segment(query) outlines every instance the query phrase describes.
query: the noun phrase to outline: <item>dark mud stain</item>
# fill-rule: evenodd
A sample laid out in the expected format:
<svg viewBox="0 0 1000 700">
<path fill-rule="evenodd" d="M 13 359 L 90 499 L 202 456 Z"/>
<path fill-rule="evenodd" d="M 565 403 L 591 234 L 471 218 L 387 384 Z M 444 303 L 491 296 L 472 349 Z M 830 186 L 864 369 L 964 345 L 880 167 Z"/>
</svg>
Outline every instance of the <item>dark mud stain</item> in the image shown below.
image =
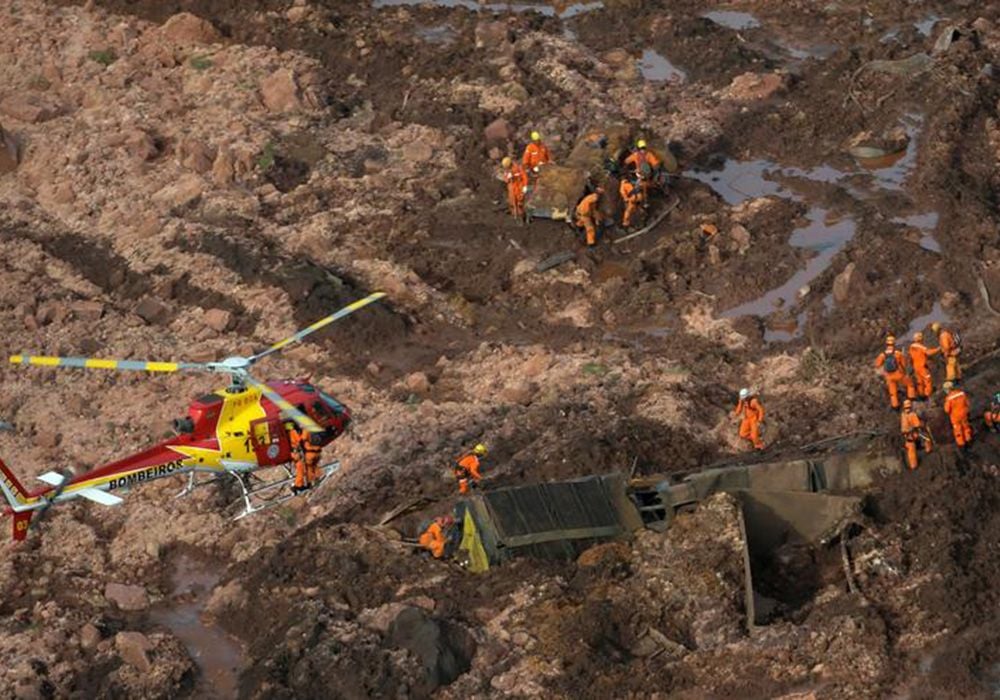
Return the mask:
<svg viewBox="0 0 1000 700">
<path fill-rule="evenodd" d="M 150 622 L 167 628 L 181 640 L 200 672 L 193 690 L 193 697 L 219 699 L 237 697 L 239 689 L 239 673 L 244 665 L 243 651 L 240 645 L 221 629 L 202 620 L 202 611 L 221 574 L 219 565 L 198 558 L 188 553 L 179 553 L 173 560 L 169 586 L 171 591 L 169 601 L 150 609 Z"/>
</svg>

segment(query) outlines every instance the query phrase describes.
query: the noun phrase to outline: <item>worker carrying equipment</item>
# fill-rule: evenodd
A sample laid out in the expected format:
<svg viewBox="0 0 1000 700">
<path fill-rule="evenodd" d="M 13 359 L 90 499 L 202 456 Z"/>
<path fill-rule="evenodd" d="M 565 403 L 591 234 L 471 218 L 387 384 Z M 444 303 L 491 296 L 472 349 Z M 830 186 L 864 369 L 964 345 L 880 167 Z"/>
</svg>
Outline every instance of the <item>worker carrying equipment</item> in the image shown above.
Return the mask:
<svg viewBox="0 0 1000 700">
<path fill-rule="evenodd" d="M 924 400 L 929 399 L 933 392 L 932 376 L 926 360 L 940 352 L 940 348 L 927 348 L 923 343 L 923 332 L 915 332 L 913 342 L 909 345 L 908 352 L 913 373 L 916 397 Z"/>
<path fill-rule="evenodd" d="M 984 419 L 986 424 L 987 429 L 995 433 L 1000 433 L 1000 392 L 996 392 L 993 396 L 990 404 L 984 415 Z"/>
<path fill-rule="evenodd" d="M 467 494 L 472 486 L 477 486 L 481 479 L 481 457 L 485 457 L 488 453 L 487 447 L 479 442 L 472 451 L 460 457 L 456 462 L 453 468 L 453 473 L 458 483 L 460 494 Z"/>
<path fill-rule="evenodd" d="M 619 188 L 619 192 L 624 206 L 624 210 L 622 220 L 622 227 L 626 229 L 630 229 L 636 213 L 645 199 L 645 197 L 639 183 L 638 179 L 632 180 L 626 177 L 622 179 Z"/>
<path fill-rule="evenodd" d="M 447 546 L 450 539 L 450 532 L 453 528 L 455 523 L 454 519 L 450 516 L 440 516 L 435 518 L 425 530 L 421 534 L 418 541 L 423 548 L 429 551 L 434 558 L 440 559 L 445 555 Z"/>
<path fill-rule="evenodd" d="M 575 211 L 575 225 L 584 231 L 587 245 L 592 246 L 596 245 L 600 224 L 599 200 L 604 191 L 604 187 L 598 186 L 593 192 L 584 196 L 578 204 Z"/>
<path fill-rule="evenodd" d="M 300 429 L 295 423 L 289 423 L 287 427 L 292 454 L 295 465 L 295 477 L 292 489 L 294 495 L 310 489 L 314 481 L 318 480 L 322 474 L 319 465 L 322 449 L 321 445 L 313 444 L 312 434 L 304 429 Z M 304 407 L 300 405 L 298 409 L 305 413 Z"/>
<path fill-rule="evenodd" d="M 552 162 L 551 154 L 549 150 L 541 140 L 540 134 L 536 131 L 532 131 L 530 135 L 531 141 L 525 148 L 522 157 L 522 164 L 525 170 L 536 174 L 540 172 L 540 166 L 547 164 Z"/>
<path fill-rule="evenodd" d="M 886 349 L 878 355 L 875 361 L 876 368 L 880 368 L 885 379 L 892 409 L 899 409 L 898 387 L 901 382 L 906 390 L 907 398 L 916 398 L 915 390 L 912 382 L 906 372 L 906 365 L 903 353 L 895 347 L 895 337 L 889 334 L 886 338 Z"/>
<path fill-rule="evenodd" d="M 506 184 L 509 209 L 512 216 L 520 221 L 524 221 L 525 215 L 524 203 L 529 184 L 527 174 L 523 168 L 508 157 L 504 157 L 501 162 L 504 169 L 503 177 Z"/>
<path fill-rule="evenodd" d="M 765 418 L 765 411 L 756 391 L 744 388 L 739 391 L 739 399 L 732 415 L 741 418 L 739 429 L 739 437 L 748 440 L 755 449 L 760 450 L 764 449 L 764 444 L 760 436 L 761 429 Z"/>
<path fill-rule="evenodd" d="M 961 338 L 957 332 L 943 328 L 939 322 L 934 322 L 931 327 L 933 332 L 938 334 L 939 351 L 946 362 L 946 379 L 949 381 L 961 380 L 961 370 L 958 359 L 961 351 Z"/>
<path fill-rule="evenodd" d="M 946 395 L 943 408 L 950 419 L 956 444 L 959 448 L 964 448 L 972 439 L 973 433 L 969 420 L 970 405 L 967 395 L 951 381 L 947 381 L 942 385 Z"/>
<path fill-rule="evenodd" d="M 643 193 L 647 198 L 652 185 L 663 188 L 666 184 L 666 174 L 663 168 L 662 160 L 654 153 L 647 149 L 647 142 L 643 139 L 638 139 L 635 148 L 626 158 L 624 162 L 626 166 L 633 168 L 640 181 Z"/>
<path fill-rule="evenodd" d="M 903 409 L 900 415 L 900 430 L 905 442 L 908 469 L 915 470 L 918 465 L 918 443 L 922 443 L 924 451 L 929 454 L 932 450 L 932 441 L 929 433 L 925 428 L 920 418 L 913 409 L 913 405 L 911 399 L 906 399 L 903 403 Z"/>
</svg>

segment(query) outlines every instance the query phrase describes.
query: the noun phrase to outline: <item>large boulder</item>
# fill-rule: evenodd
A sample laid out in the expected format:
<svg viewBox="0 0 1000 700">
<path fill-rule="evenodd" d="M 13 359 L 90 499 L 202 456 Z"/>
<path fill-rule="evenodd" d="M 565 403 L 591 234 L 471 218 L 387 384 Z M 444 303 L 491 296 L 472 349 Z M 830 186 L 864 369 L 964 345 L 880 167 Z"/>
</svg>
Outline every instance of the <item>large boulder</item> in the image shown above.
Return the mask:
<svg viewBox="0 0 1000 700">
<path fill-rule="evenodd" d="M 126 611 L 137 611 L 146 609 L 149 605 L 149 599 L 146 591 L 144 587 L 140 586 L 115 583 L 107 583 L 105 590 L 105 598 L 117 605 L 119 609 Z"/>
<path fill-rule="evenodd" d="M 178 44 L 210 44 L 220 42 L 222 38 L 221 35 L 211 23 L 190 13 L 183 12 L 170 17 L 162 27 L 161 32 L 164 37 Z"/>
<path fill-rule="evenodd" d="M 302 107 L 302 95 L 294 73 L 288 69 L 278 69 L 260 81 L 261 100 L 270 111 L 277 113 L 287 112 L 297 110 Z"/>
</svg>

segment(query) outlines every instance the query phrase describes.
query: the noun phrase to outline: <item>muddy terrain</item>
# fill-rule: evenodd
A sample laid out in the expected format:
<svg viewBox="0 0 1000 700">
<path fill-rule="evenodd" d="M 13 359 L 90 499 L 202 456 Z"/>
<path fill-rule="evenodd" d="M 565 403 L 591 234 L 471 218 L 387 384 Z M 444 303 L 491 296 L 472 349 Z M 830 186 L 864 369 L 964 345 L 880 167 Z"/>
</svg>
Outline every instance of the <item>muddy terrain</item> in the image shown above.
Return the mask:
<svg viewBox="0 0 1000 700">
<path fill-rule="evenodd" d="M 352 408 L 354 426 L 328 449 L 346 468 L 316 495 L 234 523 L 230 491 L 209 489 L 175 500 L 182 483 L 164 479 L 133 490 L 118 509 L 77 502 L 52 509 L 27 541 L 0 557 L 0 698 L 142 697 L 987 698 L 1000 694 L 1000 466 L 1000 437 L 984 433 L 979 415 L 1000 384 L 1000 215 L 1000 4 L 773 0 L 566 3 L 376 0 L 0 0 L 0 332 L 6 352 L 203 362 L 254 352 L 373 290 L 388 297 L 259 366 L 262 379 L 305 377 Z M 517 560 L 478 576 L 420 555 L 400 541 L 457 501 L 450 461 L 474 442 L 487 442 L 486 488 L 621 471 L 641 476 L 695 471 L 708 465 L 750 459 L 730 414 L 741 386 L 757 386 L 768 411 L 766 458 L 859 430 L 880 433 L 897 449 L 899 420 L 872 365 L 888 332 L 908 340 L 935 320 L 960 330 L 977 435 L 971 452 L 956 452 L 938 395 L 921 408 L 940 447 L 915 472 L 892 474 L 869 492 L 850 550 L 851 585 L 835 575 L 841 560 L 807 562 L 808 587 L 778 576 L 768 583 L 795 603 L 770 624 L 747 631 L 734 501 L 723 494 L 678 517 L 670 529 L 588 549 L 576 562 Z M 88 469 L 167 438 L 190 400 L 217 387 L 218 377 L 0 367 L 0 456 L 28 484 L 51 468 Z M 654 231 L 616 245 L 614 231 L 591 249 L 563 222 L 517 223 L 507 213 L 499 161 L 520 154 L 531 130 L 540 130 L 558 163 L 587 129 L 613 123 L 672 151 L 681 167 L 670 183 L 680 203 Z M 382 516 L 409 503 L 416 509 L 381 528 Z M 566 250 L 566 262 L 540 273 L 538 264 Z"/>
</svg>

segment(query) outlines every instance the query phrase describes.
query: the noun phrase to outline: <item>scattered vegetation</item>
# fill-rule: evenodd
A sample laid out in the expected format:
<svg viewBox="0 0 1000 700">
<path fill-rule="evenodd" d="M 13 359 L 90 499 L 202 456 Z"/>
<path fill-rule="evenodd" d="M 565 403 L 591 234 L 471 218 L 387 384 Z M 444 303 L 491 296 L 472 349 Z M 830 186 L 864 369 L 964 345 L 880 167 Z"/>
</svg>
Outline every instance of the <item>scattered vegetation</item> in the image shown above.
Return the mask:
<svg viewBox="0 0 1000 700">
<path fill-rule="evenodd" d="M 201 55 L 197 56 L 194 56 L 189 59 L 189 65 L 194 69 L 200 71 L 206 70 L 212 67 L 213 63 L 207 56 Z"/>
<path fill-rule="evenodd" d="M 273 142 L 268 142 L 264 147 L 257 159 L 257 164 L 260 169 L 265 172 L 272 168 L 275 163 L 276 153 L 276 149 Z"/>
<path fill-rule="evenodd" d="M 823 349 L 811 346 L 804 351 L 799 369 L 799 374 L 801 379 L 819 384 L 822 384 L 832 377 L 833 371 L 833 363 L 831 359 Z"/>
<path fill-rule="evenodd" d="M 601 376 L 605 375 L 608 371 L 608 367 L 600 363 L 587 363 L 582 368 L 583 373 L 588 375 Z"/>
<path fill-rule="evenodd" d="M 90 59 L 106 67 L 111 65 L 117 58 L 115 52 L 110 48 L 108 49 L 91 51 L 89 54 Z"/>
</svg>

